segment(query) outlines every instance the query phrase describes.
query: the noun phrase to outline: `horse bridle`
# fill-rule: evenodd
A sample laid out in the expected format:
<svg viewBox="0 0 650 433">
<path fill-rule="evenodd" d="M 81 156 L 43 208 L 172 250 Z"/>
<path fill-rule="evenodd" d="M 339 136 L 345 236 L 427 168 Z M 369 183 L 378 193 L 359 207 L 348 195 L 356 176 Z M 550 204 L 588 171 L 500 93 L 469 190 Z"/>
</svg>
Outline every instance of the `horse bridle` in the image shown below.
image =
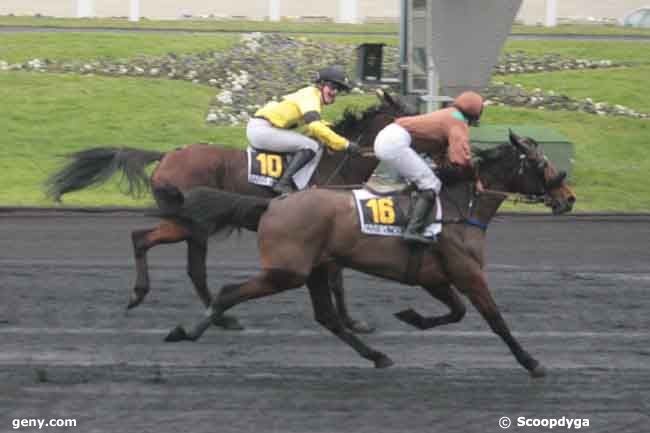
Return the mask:
<svg viewBox="0 0 650 433">
<path fill-rule="evenodd" d="M 540 157 L 531 158 L 526 152 L 520 151 L 519 157 L 520 163 L 517 171 L 517 175 L 523 177 L 526 170 L 532 165 L 538 174 L 540 174 L 543 179 L 543 192 L 534 194 L 529 194 L 529 196 L 537 200 L 537 202 L 544 202 L 549 191 L 559 187 L 566 176 L 566 172 L 560 171 L 556 176 L 551 179 L 545 179 L 545 172 L 549 163 L 547 156 L 542 153 Z"/>
<path fill-rule="evenodd" d="M 546 186 L 544 192 L 535 194 L 526 194 L 502 191 L 498 190 L 484 189 L 481 193 L 486 194 L 490 194 L 503 196 L 507 200 L 517 203 L 535 204 L 544 203 L 546 194 Z M 517 150 L 518 154 L 519 164 L 513 168 L 513 177 L 524 177 L 524 174 L 528 168 L 531 161 L 534 161 L 537 165 L 536 170 L 543 173 L 548 163 L 545 156 L 543 161 L 534 160 L 528 156 L 524 151 Z M 477 160 L 474 164 L 479 164 L 481 160 Z"/>
</svg>

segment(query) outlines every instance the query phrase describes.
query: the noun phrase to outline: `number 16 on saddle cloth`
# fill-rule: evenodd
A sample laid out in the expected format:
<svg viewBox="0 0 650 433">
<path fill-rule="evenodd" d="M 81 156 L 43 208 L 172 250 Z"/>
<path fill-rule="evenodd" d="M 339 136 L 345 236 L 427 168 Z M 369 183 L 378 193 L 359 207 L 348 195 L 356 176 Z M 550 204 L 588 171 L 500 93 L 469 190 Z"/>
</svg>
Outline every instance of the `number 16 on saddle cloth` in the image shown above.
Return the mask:
<svg viewBox="0 0 650 433">
<path fill-rule="evenodd" d="M 353 191 L 359 217 L 359 221 L 362 233 L 371 235 L 394 236 L 402 236 L 403 231 L 408 221 L 407 215 L 398 202 L 401 195 L 376 195 L 365 189 L 358 189 Z M 424 232 L 425 237 L 433 237 L 439 234 L 442 229 L 442 224 L 436 221 L 442 220 L 442 211 L 440 199 L 436 195 L 436 209 L 435 218 L 432 218 L 432 223 L 428 225 Z"/>
</svg>

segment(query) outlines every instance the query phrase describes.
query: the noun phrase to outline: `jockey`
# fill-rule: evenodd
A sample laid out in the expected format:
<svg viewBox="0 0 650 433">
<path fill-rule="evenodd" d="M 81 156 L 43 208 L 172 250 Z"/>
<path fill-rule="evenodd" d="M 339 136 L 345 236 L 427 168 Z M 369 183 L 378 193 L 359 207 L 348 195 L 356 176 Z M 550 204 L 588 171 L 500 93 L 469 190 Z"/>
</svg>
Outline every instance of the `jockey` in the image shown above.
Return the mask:
<svg viewBox="0 0 650 433">
<path fill-rule="evenodd" d="M 346 151 L 359 153 L 358 145 L 335 133 L 321 118 L 321 106 L 334 103 L 338 92 L 350 90 L 350 80 L 340 68 L 330 66 L 319 71 L 313 84 L 283 97 L 281 102 L 271 101 L 257 111 L 248 123 L 246 132 L 249 142 L 253 147 L 278 152 L 296 152 L 279 180 L 273 187 L 274 192 L 280 194 L 294 192 L 292 176 L 313 159 L 322 143 L 334 151 Z M 306 135 L 290 130 L 302 124 L 306 124 Z"/>
<path fill-rule="evenodd" d="M 398 118 L 395 122 L 387 126 L 377 135 L 374 145 L 375 154 L 378 159 L 385 161 L 405 178 L 416 185 L 419 194 L 412 214 L 402 237 L 408 241 L 430 243 L 433 241 L 423 235 L 428 215 L 442 186 L 441 182 L 434 172 L 412 148 L 412 144 L 421 152 L 429 154 L 434 161 L 447 162 L 462 169 L 473 171 L 471 155 L 469 126 L 478 126 L 483 108 L 483 98 L 475 92 L 467 91 L 460 94 L 454 101 L 451 107 L 425 114 Z M 476 187 L 482 188 L 479 180 Z"/>
</svg>

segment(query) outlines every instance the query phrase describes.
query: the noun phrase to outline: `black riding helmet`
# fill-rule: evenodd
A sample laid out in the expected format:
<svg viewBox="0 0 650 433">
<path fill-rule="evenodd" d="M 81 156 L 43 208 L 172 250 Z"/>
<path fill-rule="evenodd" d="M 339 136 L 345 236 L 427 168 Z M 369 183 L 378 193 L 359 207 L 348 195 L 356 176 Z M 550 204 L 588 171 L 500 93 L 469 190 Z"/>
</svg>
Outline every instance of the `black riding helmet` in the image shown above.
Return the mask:
<svg viewBox="0 0 650 433">
<path fill-rule="evenodd" d="M 348 92 L 351 90 L 350 80 L 342 69 L 334 66 L 330 66 L 317 71 L 315 82 L 321 84 L 319 83 L 329 82 L 334 84 L 341 90 Z"/>
</svg>

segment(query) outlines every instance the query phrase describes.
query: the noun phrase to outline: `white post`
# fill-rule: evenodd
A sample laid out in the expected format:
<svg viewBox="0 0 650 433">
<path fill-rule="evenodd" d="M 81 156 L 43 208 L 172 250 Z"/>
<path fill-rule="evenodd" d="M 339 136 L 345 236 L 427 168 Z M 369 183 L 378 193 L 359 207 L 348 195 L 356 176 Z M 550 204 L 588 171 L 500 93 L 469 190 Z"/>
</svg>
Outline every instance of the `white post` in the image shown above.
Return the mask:
<svg viewBox="0 0 650 433">
<path fill-rule="evenodd" d="M 130 0 L 130 4 L 129 21 L 136 22 L 138 22 L 140 18 L 140 1 L 138 0 Z"/>
<path fill-rule="evenodd" d="M 280 13 L 280 0 L 269 0 L 269 20 L 272 21 L 280 21 L 281 16 Z"/>
<path fill-rule="evenodd" d="M 555 27 L 557 24 L 557 0 L 546 0 L 546 8 L 545 27 Z"/>
<path fill-rule="evenodd" d="M 77 18 L 94 17 L 94 9 L 93 0 L 76 0 L 76 4 L 77 6 L 76 10 L 77 14 Z"/>
<path fill-rule="evenodd" d="M 338 22 L 347 23 L 359 23 L 359 4 L 358 0 L 339 0 L 339 5 Z"/>
</svg>

